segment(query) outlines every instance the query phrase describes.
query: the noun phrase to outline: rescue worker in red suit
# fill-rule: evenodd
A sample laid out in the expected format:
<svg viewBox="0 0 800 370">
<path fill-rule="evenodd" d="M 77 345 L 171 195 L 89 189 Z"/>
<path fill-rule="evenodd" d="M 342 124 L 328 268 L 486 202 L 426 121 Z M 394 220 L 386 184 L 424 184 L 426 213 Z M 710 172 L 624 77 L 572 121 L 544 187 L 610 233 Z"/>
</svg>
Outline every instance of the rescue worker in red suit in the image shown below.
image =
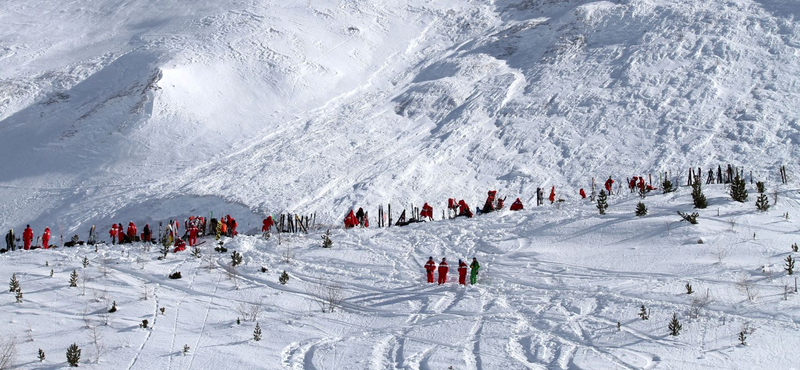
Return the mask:
<svg viewBox="0 0 800 370">
<path fill-rule="evenodd" d="M 33 236 L 33 232 L 29 225 L 28 224 L 23 232 L 24 250 L 29 250 Z"/>
<path fill-rule="evenodd" d="M 473 218 L 473 214 L 466 202 L 462 199 L 461 201 L 460 199 L 458 203 L 459 207 L 459 212 L 458 216 L 465 216 L 469 218 Z"/>
<path fill-rule="evenodd" d="M 236 228 L 238 225 L 234 218 L 233 218 L 229 215 L 227 215 L 228 225 L 228 232 L 230 237 L 234 237 L 237 233 Z"/>
<path fill-rule="evenodd" d="M 581 194 L 582 199 L 585 199 L 586 198 L 586 194 L 583 188 L 581 188 L 579 192 L 580 196 Z"/>
<path fill-rule="evenodd" d="M 520 199 L 521 198 L 517 198 L 514 203 L 513 202 L 510 208 L 511 211 L 518 211 L 523 209 L 523 205 Z"/>
<path fill-rule="evenodd" d="M 630 180 L 629 185 L 629 189 L 633 192 L 637 183 L 638 178 L 639 177 L 635 176 Z"/>
<path fill-rule="evenodd" d="M 113 224 L 111 229 L 110 229 L 109 233 L 112 243 L 112 245 L 116 244 L 117 236 L 118 233 L 117 226 L 116 224 Z"/>
<path fill-rule="evenodd" d="M 492 190 L 494 191 L 488 191 L 488 196 L 484 206 L 481 211 L 483 213 L 487 213 L 491 212 L 495 210 L 494 206 L 494 202 L 496 197 L 496 191 Z"/>
<path fill-rule="evenodd" d="M 614 181 L 610 176 L 607 181 L 605 183 L 605 187 L 610 196 L 612 193 L 612 189 Z"/>
<path fill-rule="evenodd" d="M 23 233 L 24 247 L 25 250 L 30 250 L 31 244 L 33 237 L 33 232 L 29 224 L 27 226 Z"/>
<path fill-rule="evenodd" d="M 551 189 L 551 192 L 549 196 L 549 200 L 551 203 L 551 204 L 555 202 L 555 196 L 554 185 Z"/>
<path fill-rule="evenodd" d="M 189 229 L 189 247 L 193 247 L 197 242 L 197 237 L 199 230 L 194 224 L 190 224 Z"/>
<path fill-rule="evenodd" d="M 150 243 L 152 239 L 152 232 L 149 226 L 149 224 L 146 224 L 141 235 L 141 239 L 143 242 Z"/>
<path fill-rule="evenodd" d="M 173 251 L 173 253 L 178 253 L 176 252 L 184 251 L 186 248 L 186 244 L 182 239 L 178 238 L 175 242 L 175 247 Z"/>
<path fill-rule="evenodd" d="M 439 264 L 438 269 L 438 284 L 440 285 L 446 283 L 447 278 L 447 274 L 449 270 L 449 268 L 445 258 L 442 258 L 442 260 Z"/>
<path fill-rule="evenodd" d="M 459 258 L 458 268 L 459 278 L 458 282 L 462 285 L 466 285 L 466 278 L 468 265 L 460 259 Z"/>
<path fill-rule="evenodd" d="M 433 219 L 433 209 L 428 203 L 424 203 L 420 216 L 423 218 L 427 218 L 432 221 Z"/>
<path fill-rule="evenodd" d="M 344 224 L 345 228 L 352 228 L 358 225 L 358 221 L 352 209 L 351 209 L 347 216 L 346 216 L 344 220 Z"/>
<path fill-rule="evenodd" d="M 130 221 L 128 226 L 127 233 L 128 240 L 131 242 L 135 241 L 135 238 L 137 234 L 137 229 L 133 221 Z"/>
<path fill-rule="evenodd" d="M 49 249 L 49 242 L 51 235 L 51 233 L 49 227 L 46 227 L 42 236 L 42 245 L 44 249 Z"/>
<path fill-rule="evenodd" d="M 266 233 L 270 232 L 270 230 L 274 223 L 272 218 L 273 217 L 269 216 L 267 218 L 262 221 L 262 227 L 261 231 L 264 233 Z"/>
<path fill-rule="evenodd" d="M 434 283 L 434 273 L 436 269 L 436 264 L 431 256 L 429 259 L 426 263 L 424 267 L 426 271 L 427 278 L 427 282 L 430 283 Z"/>
</svg>

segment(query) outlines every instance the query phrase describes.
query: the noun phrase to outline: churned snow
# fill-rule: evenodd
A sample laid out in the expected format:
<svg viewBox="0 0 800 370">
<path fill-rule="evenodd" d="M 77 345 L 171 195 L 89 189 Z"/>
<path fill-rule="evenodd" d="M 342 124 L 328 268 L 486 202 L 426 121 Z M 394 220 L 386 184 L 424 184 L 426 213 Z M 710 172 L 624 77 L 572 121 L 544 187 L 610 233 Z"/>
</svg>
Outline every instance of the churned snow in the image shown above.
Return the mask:
<svg viewBox="0 0 800 370">
<path fill-rule="evenodd" d="M 796 234 L 798 127 L 796 116 L 800 99 L 800 3 L 786 0 L 674 1 L 648 0 L 529 0 L 167 1 L 115 0 L 62 2 L 34 0 L 0 2 L 0 230 L 51 227 L 55 244 L 96 224 L 103 237 L 111 223 L 151 223 L 196 215 L 235 215 L 243 232 L 253 234 L 264 216 L 281 212 L 316 213 L 318 223 L 332 226 L 333 250 L 319 249 L 321 231 L 266 240 L 244 235 L 226 245 L 245 254 L 245 265 L 230 270 L 228 255 L 215 255 L 207 241 L 201 262 L 181 253 L 160 261 L 140 246 L 65 249 L 0 255 L 0 278 L 18 272 L 25 297 L 18 305 L 11 293 L 2 295 L 6 321 L 0 332 L 17 338 L 20 367 L 62 367 L 68 342 L 78 342 L 87 360 L 94 361 L 84 315 L 94 327 L 111 300 L 121 307 L 100 329 L 106 344 L 96 368 L 448 368 L 791 368 L 790 350 L 797 347 L 795 294 L 783 300 L 783 284 L 795 285 L 781 267 Z M 706 188 L 710 204 L 694 227 L 679 222 L 675 211 L 691 211 L 689 190 L 646 198 L 651 216 L 634 218 L 635 194 L 611 197 L 610 215 L 602 216 L 576 195 L 596 180 L 652 174 L 654 184 L 665 171 L 683 185 L 687 167 L 715 167 L 731 163 L 779 193 L 778 204 L 766 214 L 755 213 L 753 188 L 748 204 L 731 203 L 722 184 Z M 438 220 L 447 197 L 465 198 L 471 206 L 481 206 L 488 189 L 533 206 L 536 188 L 553 186 L 564 203 L 516 213 L 500 213 L 469 220 L 441 221 L 394 229 L 341 230 L 341 219 L 350 208 L 362 206 L 375 217 L 378 205 L 392 204 L 393 214 L 430 201 Z M 477 287 L 426 287 L 420 266 L 429 255 L 451 259 L 477 256 L 485 267 Z M 322 315 L 307 297 L 317 279 L 340 283 L 346 298 L 340 311 Z M 252 343 L 252 321 L 234 324 L 240 306 L 263 306 L 259 319 L 266 339 Z M 761 295 L 751 303 L 735 287 L 745 276 L 754 281 Z M 690 298 L 707 294 L 712 298 L 696 319 L 689 318 Z M 666 336 L 666 323 L 675 311 L 685 326 L 676 339 Z M 86 289 L 64 287 L 73 268 L 89 278 Z M 737 346 L 736 335 L 748 321 L 756 329 L 745 346 Z M 653 309 L 650 321 L 640 321 L 635 315 L 642 303 Z M 786 164 L 791 184 L 779 186 L 778 167 Z M 293 264 L 279 262 L 287 245 L 296 250 Z M 284 268 L 292 278 L 285 287 L 276 282 Z M 44 365 L 34 362 L 38 347 L 48 354 Z M 165 276 L 179 269 L 185 278 L 173 282 Z M 687 281 L 697 293 L 681 294 Z M 85 255 L 92 261 L 89 268 L 79 266 Z M 144 317 L 153 328 L 137 328 Z M 151 298 L 141 299 L 146 284 Z"/>
</svg>

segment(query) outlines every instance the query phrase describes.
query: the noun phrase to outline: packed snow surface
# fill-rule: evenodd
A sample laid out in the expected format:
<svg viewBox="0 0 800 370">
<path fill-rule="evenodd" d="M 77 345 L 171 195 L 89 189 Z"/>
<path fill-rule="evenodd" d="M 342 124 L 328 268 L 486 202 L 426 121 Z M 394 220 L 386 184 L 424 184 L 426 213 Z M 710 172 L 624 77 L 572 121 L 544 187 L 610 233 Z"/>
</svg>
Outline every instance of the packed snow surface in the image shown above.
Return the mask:
<svg viewBox="0 0 800 370">
<path fill-rule="evenodd" d="M 537 187 L 555 187 L 572 198 L 594 178 L 623 177 L 669 171 L 674 177 L 688 168 L 730 163 L 763 180 L 775 181 L 780 164 L 798 171 L 791 159 L 798 156 L 798 105 L 800 98 L 800 3 L 779 0 L 681 1 L 496 0 L 266 1 L 104 1 L 59 3 L 45 0 L 0 3 L 0 157 L 0 226 L 19 229 L 30 222 L 39 230 L 48 225 L 66 234 L 96 224 L 248 210 L 256 223 L 261 216 L 285 211 L 311 213 L 329 221 L 338 220 L 352 207 L 431 202 L 440 205 L 449 197 L 460 197 L 475 205 L 490 188 L 530 202 Z"/>
<path fill-rule="evenodd" d="M 31 225 L 38 236 L 49 225 L 55 245 L 95 224 L 103 237 L 112 223 L 150 224 L 191 215 L 236 216 L 243 234 L 225 245 L 244 254 L 244 266 L 230 267 L 228 254 L 215 254 L 208 239 L 198 260 L 185 252 L 162 259 L 141 245 L 66 248 L 0 254 L 0 277 L 18 273 L 24 296 L 19 304 L 12 293 L 2 295 L 3 338 L 15 338 L 19 368 L 64 367 L 64 352 L 71 341 L 84 348 L 83 367 L 130 369 L 171 368 L 426 369 L 792 368 L 791 355 L 797 347 L 797 296 L 783 266 L 796 232 L 800 82 L 800 3 L 788 0 L 616 0 L 394 0 L 180 1 L 110 0 L 76 1 L 0 1 L 0 231 Z M 770 212 L 756 214 L 754 187 L 746 204 L 730 202 L 725 185 L 707 186 L 710 208 L 700 211 L 700 225 L 681 223 L 675 211 L 692 211 L 689 190 L 646 198 L 651 215 L 634 218 L 636 194 L 615 195 L 605 217 L 577 194 L 592 181 L 652 174 L 656 188 L 665 172 L 682 185 L 689 167 L 714 168 L 732 164 L 779 196 Z M 455 197 L 477 207 L 493 188 L 510 203 L 519 196 L 529 210 L 375 230 L 377 206 L 392 204 L 393 214 L 430 201 L 438 221 L 447 198 Z M 421 268 L 428 256 L 448 258 L 454 272 L 456 259 L 477 256 L 484 266 L 477 286 L 427 286 Z M 283 212 L 316 213 L 319 227 L 307 235 L 284 235 L 264 240 L 254 233 L 264 216 Z M 340 287 L 345 300 L 334 313 L 322 313 L 311 298 L 320 281 Z M 371 213 L 374 228 L 345 231 L 339 227 L 346 211 L 361 206 Z M 535 208 L 535 189 L 554 187 L 562 203 Z M 668 336 L 666 325 L 675 312 L 685 328 L 679 337 Z M 251 307 L 256 307 L 265 340 L 252 339 Z M 320 249 L 320 234 L 330 226 L 334 248 Z M 79 271 L 79 288 L 65 287 L 71 271 Z M 653 313 L 647 322 L 635 316 L 643 303 Z M 788 169 L 790 185 L 779 184 L 778 167 Z M 735 337 L 746 327 L 753 329 L 743 347 Z M 291 276 L 286 286 L 276 281 L 283 269 Z M 48 355 L 42 364 L 34 358 L 39 347 Z M 170 281 L 167 274 L 180 270 L 184 278 Z M 113 300 L 119 312 L 103 315 Z M 749 300 L 740 286 L 752 286 Z M 697 292 L 684 294 L 687 281 Z"/>
<path fill-rule="evenodd" d="M 24 297 L 19 304 L 11 292 L 0 293 L 1 335 L 15 340 L 20 368 L 64 368 L 66 347 L 73 342 L 82 347 L 82 368 L 105 369 L 449 369 L 601 369 L 790 369 L 797 361 L 791 354 L 800 344 L 796 322 L 800 319 L 795 280 L 782 269 L 797 235 L 796 217 L 800 202 L 796 188 L 780 190 L 777 204 L 767 213 L 756 212 L 753 204 L 732 202 L 721 185 L 709 185 L 705 191 L 711 205 L 700 213 L 697 226 L 681 221 L 676 211 L 693 211 L 688 187 L 675 194 L 649 196 L 643 200 L 651 212 L 643 218 L 632 214 L 639 197 L 629 193 L 611 197 L 608 214 L 600 216 L 591 202 L 566 202 L 518 212 L 502 211 L 470 219 L 440 220 L 403 227 L 331 229 L 332 249 L 321 248 L 322 227 L 309 233 L 223 238 L 229 253 L 215 253 L 213 238 L 202 238 L 200 259 L 185 251 L 161 259 L 157 246 L 145 251 L 141 243 L 119 246 L 82 247 L 10 252 L 0 255 L 0 277 L 8 280 L 16 272 Z M 445 285 L 426 284 L 423 265 L 429 256 L 450 261 L 449 281 Z M 474 255 L 482 265 L 476 285 L 460 286 L 454 281 L 458 257 L 469 261 Z M 340 289 L 342 303 L 324 314 L 313 298 L 321 285 Z M 679 336 L 669 336 L 668 323 L 675 313 L 683 328 Z M 234 250 L 243 254 L 244 264 L 232 267 L 230 255 Z M 264 332 L 262 341 L 252 340 L 256 321 Z M 77 287 L 68 287 L 72 270 L 79 275 Z M 643 304 L 651 316 L 645 322 L 638 315 Z M 42 364 L 34 357 L 40 347 L 47 355 Z M 277 281 L 283 270 L 290 276 L 285 286 Z M 183 279 L 171 280 L 167 275 L 180 270 Z M 752 300 L 739 285 L 750 283 Z M 746 330 L 746 346 L 736 336 Z M 117 313 L 105 313 L 116 301 Z M 695 293 L 687 294 L 686 284 L 691 284 Z M 95 332 L 102 345 L 94 346 Z M 149 328 L 138 327 L 146 319 Z"/>
</svg>

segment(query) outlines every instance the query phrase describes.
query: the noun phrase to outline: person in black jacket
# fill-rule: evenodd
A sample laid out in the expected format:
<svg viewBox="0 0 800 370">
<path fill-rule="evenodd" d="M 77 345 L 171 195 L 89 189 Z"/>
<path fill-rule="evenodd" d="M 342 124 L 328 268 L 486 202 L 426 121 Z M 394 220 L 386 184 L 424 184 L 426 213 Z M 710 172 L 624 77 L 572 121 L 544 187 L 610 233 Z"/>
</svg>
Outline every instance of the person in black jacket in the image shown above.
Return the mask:
<svg viewBox="0 0 800 370">
<path fill-rule="evenodd" d="M 13 229 L 10 229 L 5 238 L 7 246 L 7 251 L 12 251 L 16 250 L 15 241 L 15 237 Z"/>
</svg>

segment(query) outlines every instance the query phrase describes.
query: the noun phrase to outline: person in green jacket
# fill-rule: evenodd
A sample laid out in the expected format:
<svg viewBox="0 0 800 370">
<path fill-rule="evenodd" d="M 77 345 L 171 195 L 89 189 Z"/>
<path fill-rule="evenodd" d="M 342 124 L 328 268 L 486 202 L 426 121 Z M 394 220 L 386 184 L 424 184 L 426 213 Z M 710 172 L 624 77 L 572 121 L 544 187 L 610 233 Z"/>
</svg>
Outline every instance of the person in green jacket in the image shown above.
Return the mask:
<svg viewBox="0 0 800 370">
<path fill-rule="evenodd" d="M 478 273 L 480 269 L 480 265 L 475 257 L 473 257 L 473 261 L 470 265 L 470 282 L 473 286 L 476 282 Z"/>
</svg>

